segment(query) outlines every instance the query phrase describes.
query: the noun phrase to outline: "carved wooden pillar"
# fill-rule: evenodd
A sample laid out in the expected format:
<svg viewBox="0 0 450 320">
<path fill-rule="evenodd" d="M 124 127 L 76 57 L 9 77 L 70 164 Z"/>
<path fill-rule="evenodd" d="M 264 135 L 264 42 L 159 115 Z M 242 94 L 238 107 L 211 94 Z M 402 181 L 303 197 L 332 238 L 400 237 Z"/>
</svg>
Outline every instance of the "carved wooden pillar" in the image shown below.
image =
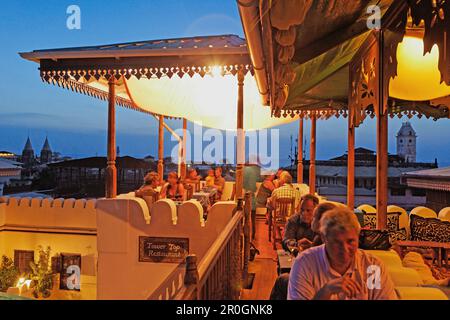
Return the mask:
<svg viewBox="0 0 450 320">
<path fill-rule="evenodd" d="M 107 156 L 106 181 L 106 198 L 115 198 L 117 195 L 117 180 L 116 157 L 116 132 L 115 127 L 116 123 L 115 118 L 115 87 L 116 81 L 114 77 L 111 77 L 108 83 L 109 84 L 108 117 L 108 127 Z"/>
<path fill-rule="evenodd" d="M 297 168 L 297 183 L 303 183 L 303 168 L 304 170 L 303 161 L 303 143 L 304 127 L 304 123 L 303 118 L 299 118 L 299 123 L 298 144 L 298 148 L 297 161 L 298 159 Z"/>
<path fill-rule="evenodd" d="M 376 184 L 377 191 L 376 195 L 377 223 L 377 229 L 383 230 L 387 228 L 387 212 L 388 190 L 388 118 L 386 113 L 380 113 L 377 118 L 377 154 L 376 175 L 377 179 Z"/>
<path fill-rule="evenodd" d="M 160 179 L 160 183 L 161 182 L 163 181 L 164 169 L 163 158 L 164 160 L 164 118 L 161 114 L 161 116 L 159 116 L 159 124 L 158 139 L 159 137 L 158 144 L 158 160 L 157 171 L 159 175 Z"/>
<path fill-rule="evenodd" d="M 315 166 L 316 158 L 316 115 L 311 115 L 311 136 L 310 141 L 311 139 L 310 146 L 310 162 L 309 181 L 310 194 L 315 194 L 316 190 L 316 164 Z"/>
<path fill-rule="evenodd" d="M 348 158 L 347 164 L 348 168 L 347 177 L 347 206 L 352 209 L 354 209 L 355 203 L 355 128 L 352 123 L 352 119 L 351 114 L 353 113 L 349 110 L 348 123 L 348 154 L 347 158 Z M 350 109 L 353 106 L 349 106 Z"/>
<path fill-rule="evenodd" d="M 384 70 L 384 31 L 380 30 L 378 34 L 378 49 L 379 61 L 378 65 L 379 85 L 379 93 L 377 111 L 377 153 L 376 176 L 376 186 L 377 190 L 376 197 L 377 221 L 377 229 L 384 230 L 387 228 L 387 213 L 388 191 L 388 118 L 387 95 L 388 86 L 385 86 L 384 81 L 389 81 L 389 79 L 385 77 Z"/>
<path fill-rule="evenodd" d="M 187 121 L 184 117 L 183 122 L 183 136 L 182 140 L 181 161 L 181 178 L 184 180 L 186 177 L 187 172 L 186 171 L 186 164 L 187 144 Z"/>
<path fill-rule="evenodd" d="M 237 74 L 238 84 L 238 90 L 237 113 L 237 148 L 236 153 L 237 157 L 236 174 L 236 193 L 235 198 L 241 198 L 243 195 L 243 170 L 245 159 L 245 143 L 244 122 L 244 99 L 244 75 L 243 70 L 239 70 Z"/>
</svg>

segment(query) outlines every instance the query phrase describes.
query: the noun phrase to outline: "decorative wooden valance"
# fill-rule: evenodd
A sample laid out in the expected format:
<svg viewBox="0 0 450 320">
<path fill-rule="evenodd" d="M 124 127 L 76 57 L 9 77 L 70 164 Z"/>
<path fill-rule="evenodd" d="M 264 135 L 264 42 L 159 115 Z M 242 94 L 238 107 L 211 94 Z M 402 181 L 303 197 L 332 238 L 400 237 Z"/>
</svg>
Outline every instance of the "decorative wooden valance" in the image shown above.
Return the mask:
<svg viewBox="0 0 450 320">
<path fill-rule="evenodd" d="M 58 78 L 58 81 L 54 78 L 49 78 L 47 81 L 43 76 L 42 79 L 46 83 L 55 85 L 74 92 L 82 94 L 99 99 L 103 101 L 107 101 L 109 97 L 109 93 L 105 91 L 92 87 L 84 83 L 78 82 L 71 79 Z M 135 105 L 131 100 L 119 96 L 115 96 L 116 105 L 144 113 L 159 117 L 161 115 L 154 113 L 150 112 Z M 181 118 L 171 117 L 165 116 L 165 119 L 179 119 Z"/>
<path fill-rule="evenodd" d="M 432 47 L 436 44 L 439 49 L 439 68 L 441 75 L 441 81 L 445 82 L 448 85 L 450 85 L 450 50 L 447 49 L 450 44 L 450 1 L 446 0 L 408 0 L 409 8 L 410 6 L 413 24 L 419 26 L 423 20 L 424 22 L 425 31 L 424 38 L 424 54 L 431 52 Z"/>
<path fill-rule="evenodd" d="M 46 81 L 53 80 L 58 81 L 61 79 L 68 80 L 72 77 L 77 81 L 83 78 L 87 81 L 94 79 L 99 80 L 102 78 L 108 80 L 113 76 L 118 80 L 123 77 L 128 80 L 132 77 L 141 78 L 156 78 L 177 76 L 182 78 L 186 75 L 192 77 L 197 74 L 203 77 L 214 72 L 214 68 L 220 68 L 221 75 L 236 75 L 238 71 L 243 71 L 244 75 L 249 72 L 253 75 L 254 71 L 248 57 L 249 56 L 233 58 L 233 64 L 224 64 L 224 58 L 218 57 L 201 58 L 197 57 L 185 57 L 181 59 L 182 64 L 178 64 L 176 59 L 164 57 L 148 59 L 149 58 L 129 58 L 117 60 L 109 58 L 93 59 L 69 59 L 53 61 L 54 60 L 42 60 L 40 65 L 41 77 Z"/>
</svg>

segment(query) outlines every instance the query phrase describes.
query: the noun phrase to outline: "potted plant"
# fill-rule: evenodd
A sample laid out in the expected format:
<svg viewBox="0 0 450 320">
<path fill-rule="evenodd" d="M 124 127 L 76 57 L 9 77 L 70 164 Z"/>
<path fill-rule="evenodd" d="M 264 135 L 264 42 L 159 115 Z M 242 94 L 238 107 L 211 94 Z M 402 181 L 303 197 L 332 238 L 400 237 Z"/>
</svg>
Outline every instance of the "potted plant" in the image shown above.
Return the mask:
<svg viewBox="0 0 450 320">
<path fill-rule="evenodd" d="M 30 263 L 31 270 L 30 278 L 32 281 L 32 292 L 34 297 L 38 299 L 41 295 L 44 298 L 48 298 L 51 294 L 51 290 L 53 287 L 53 274 L 51 269 L 50 260 L 50 254 L 52 248 L 48 247 L 44 250 L 41 245 L 38 248 L 38 261 Z"/>
<path fill-rule="evenodd" d="M 0 292 L 5 292 L 7 291 L 9 287 L 14 287 L 19 276 L 19 272 L 18 270 L 14 265 L 14 264 L 13 260 L 4 255 L 3 255 L 1 260 L 0 269 Z"/>
</svg>

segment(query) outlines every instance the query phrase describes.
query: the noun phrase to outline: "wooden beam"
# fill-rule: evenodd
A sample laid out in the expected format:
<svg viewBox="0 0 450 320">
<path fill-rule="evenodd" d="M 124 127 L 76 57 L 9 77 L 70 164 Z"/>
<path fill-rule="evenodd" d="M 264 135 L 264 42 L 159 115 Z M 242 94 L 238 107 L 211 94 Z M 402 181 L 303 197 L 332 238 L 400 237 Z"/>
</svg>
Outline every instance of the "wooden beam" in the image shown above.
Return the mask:
<svg viewBox="0 0 450 320">
<path fill-rule="evenodd" d="M 384 75 L 383 71 L 384 63 L 383 59 L 384 55 L 383 49 L 384 45 L 384 33 L 381 29 L 378 34 L 378 40 L 377 42 L 379 53 L 378 65 L 379 91 L 377 111 L 377 152 L 376 175 L 376 198 L 377 220 L 377 229 L 384 230 L 387 228 L 387 213 L 388 191 L 388 111 L 384 104 L 388 102 L 384 95 L 388 94 L 384 89 Z"/>
<path fill-rule="evenodd" d="M 350 110 L 348 118 L 348 144 L 347 165 L 348 169 L 347 176 L 347 205 L 350 209 L 354 209 L 355 205 L 355 128 L 352 124 L 352 119 L 351 115 L 352 113 Z M 351 108 L 351 106 L 348 107 Z"/>
<path fill-rule="evenodd" d="M 312 114 L 311 119 L 311 129 L 310 156 L 310 162 L 309 181 L 310 194 L 315 194 L 316 190 L 316 167 L 315 163 L 316 159 L 316 116 Z"/>
<path fill-rule="evenodd" d="M 184 180 L 186 177 L 187 172 L 186 171 L 186 156 L 187 148 L 187 121 L 184 117 L 183 122 L 183 135 L 181 157 L 181 178 Z"/>
<path fill-rule="evenodd" d="M 157 169 L 160 179 L 161 184 L 163 180 L 164 170 L 164 166 L 163 162 L 164 156 L 164 118 L 161 114 L 161 116 L 159 116 L 159 120 L 158 141 L 158 164 Z"/>
<path fill-rule="evenodd" d="M 303 145 L 304 127 L 304 123 L 303 118 L 299 118 L 299 125 L 298 142 L 298 146 L 297 161 L 298 159 L 297 168 L 297 183 L 303 183 L 303 172 L 304 168 L 303 161 Z"/>
<path fill-rule="evenodd" d="M 243 197 L 243 170 L 245 159 L 245 144 L 244 121 L 244 74 L 242 70 L 237 73 L 238 85 L 237 113 L 237 138 L 236 153 L 237 157 L 236 172 L 236 199 Z"/>
<path fill-rule="evenodd" d="M 377 146 L 376 183 L 377 192 L 376 196 L 377 222 L 377 229 L 383 230 L 387 228 L 387 212 L 388 190 L 388 118 L 386 114 L 378 115 L 377 122 Z"/>
<path fill-rule="evenodd" d="M 108 109 L 108 125 L 107 156 L 106 181 L 106 198 L 115 198 L 117 195 L 117 179 L 116 156 L 116 132 L 115 128 L 116 124 L 115 117 L 115 103 L 116 87 L 115 89 L 116 82 L 115 78 L 111 77 L 108 83 L 109 90 Z"/>
</svg>

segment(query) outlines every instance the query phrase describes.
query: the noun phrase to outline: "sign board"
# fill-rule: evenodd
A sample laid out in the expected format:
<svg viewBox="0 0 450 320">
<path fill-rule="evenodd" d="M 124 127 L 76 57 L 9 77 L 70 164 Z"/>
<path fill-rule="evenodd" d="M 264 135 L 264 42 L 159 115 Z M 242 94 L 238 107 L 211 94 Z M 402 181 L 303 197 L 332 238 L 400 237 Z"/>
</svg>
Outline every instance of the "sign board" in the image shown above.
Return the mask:
<svg viewBox="0 0 450 320">
<path fill-rule="evenodd" d="M 61 267 L 60 280 L 60 290 L 69 290 L 80 291 L 81 287 L 80 285 L 81 281 L 81 254 L 66 254 L 62 253 L 60 259 L 61 257 L 61 262 L 60 269 Z"/>
<path fill-rule="evenodd" d="M 189 252 L 189 238 L 178 238 L 156 237 L 151 237 L 139 236 L 139 262 L 169 263 L 180 263 L 184 261 Z"/>
</svg>

